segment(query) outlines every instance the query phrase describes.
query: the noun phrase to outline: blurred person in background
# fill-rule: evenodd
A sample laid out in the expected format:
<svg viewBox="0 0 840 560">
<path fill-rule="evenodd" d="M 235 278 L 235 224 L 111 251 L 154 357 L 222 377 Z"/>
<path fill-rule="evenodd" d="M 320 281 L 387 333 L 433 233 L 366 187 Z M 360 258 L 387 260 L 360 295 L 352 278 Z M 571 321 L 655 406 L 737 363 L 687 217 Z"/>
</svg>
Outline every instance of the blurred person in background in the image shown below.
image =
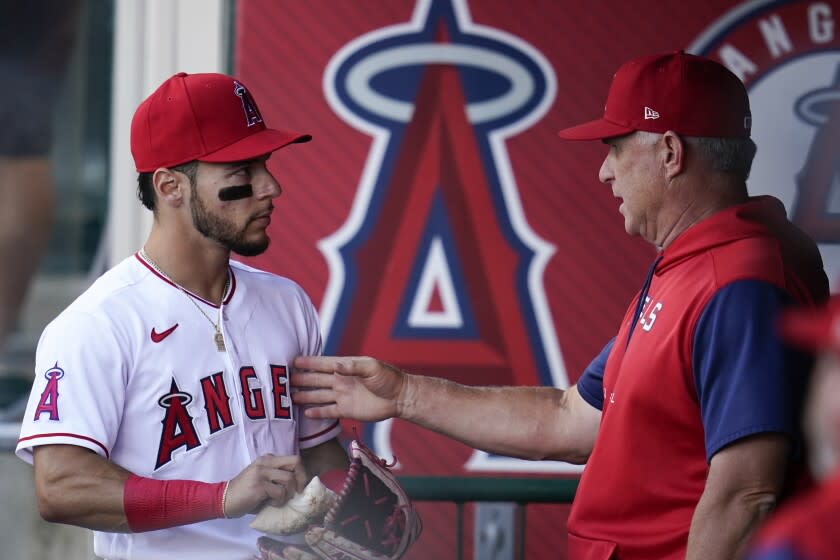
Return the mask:
<svg viewBox="0 0 840 560">
<path fill-rule="evenodd" d="M 53 136 L 53 110 L 62 85 L 79 26 L 81 0 L 33 0 L 28 2 L 0 1 L 0 70 L 7 81 L 0 91 L 0 210 L 0 261 L 4 266 L 4 272 L 0 279 L 0 353 L 7 347 L 9 335 L 13 333 L 32 278 L 46 249 L 53 222 L 55 201 L 50 154 Z M 0 367 L 0 376 L 6 373 Z"/>
<path fill-rule="evenodd" d="M 811 470 L 820 481 L 818 486 L 782 507 L 759 532 L 748 556 L 749 560 L 825 560 L 837 558 L 840 550 L 840 534 L 837 530 L 840 517 L 840 386 L 840 295 L 835 295 L 822 310 L 793 310 L 784 316 L 781 325 L 783 336 L 793 344 L 818 354 L 810 383 L 805 414 L 805 427 L 808 440 Z"/>
</svg>

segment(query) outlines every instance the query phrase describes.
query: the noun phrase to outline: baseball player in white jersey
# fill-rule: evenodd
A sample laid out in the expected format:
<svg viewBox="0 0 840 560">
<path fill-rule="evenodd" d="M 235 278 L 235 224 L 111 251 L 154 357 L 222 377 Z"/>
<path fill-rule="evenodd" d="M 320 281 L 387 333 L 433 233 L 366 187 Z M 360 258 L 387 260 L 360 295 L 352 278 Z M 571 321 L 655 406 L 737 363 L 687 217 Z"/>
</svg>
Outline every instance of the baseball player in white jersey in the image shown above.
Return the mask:
<svg viewBox="0 0 840 560">
<path fill-rule="evenodd" d="M 16 454 L 33 465 L 39 509 L 46 520 L 93 528 L 95 554 L 106 559 L 250 559 L 256 554 L 258 533 L 248 526 L 253 514 L 266 504 L 282 505 L 316 473 L 347 466 L 347 455 L 337 439 L 340 429 L 337 421 L 307 419 L 289 399 L 289 368 L 295 355 L 319 353 L 321 344 L 317 315 L 307 295 L 293 281 L 230 260 L 230 253 L 257 255 L 270 243 L 266 231 L 280 187 L 265 165 L 273 151 L 311 137 L 267 128 L 251 95 L 241 82 L 222 74 L 181 74 L 167 80 L 139 106 L 132 122 L 131 146 L 139 176 L 138 193 L 143 204 L 154 211 L 154 224 L 144 247 L 103 275 L 45 329 L 37 349 L 35 379 Z"/>
</svg>

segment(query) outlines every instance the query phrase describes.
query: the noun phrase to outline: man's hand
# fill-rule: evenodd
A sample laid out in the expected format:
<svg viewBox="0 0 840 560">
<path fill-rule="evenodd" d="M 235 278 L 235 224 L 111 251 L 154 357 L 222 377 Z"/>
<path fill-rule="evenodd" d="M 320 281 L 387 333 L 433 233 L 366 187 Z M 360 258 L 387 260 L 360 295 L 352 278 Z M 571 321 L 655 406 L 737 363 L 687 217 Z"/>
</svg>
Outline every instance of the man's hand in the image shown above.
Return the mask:
<svg viewBox="0 0 840 560">
<path fill-rule="evenodd" d="M 319 405 L 305 410 L 306 417 L 314 418 L 347 418 L 363 421 L 377 421 L 399 416 L 401 404 L 404 400 L 410 376 L 393 366 L 369 357 L 327 357 L 301 356 L 294 360 L 296 371 L 291 374 L 291 385 L 299 389 L 292 394 L 293 401 L 299 405 Z"/>
<path fill-rule="evenodd" d="M 258 458 L 229 482 L 224 501 L 224 514 L 230 518 L 236 518 L 249 513 L 256 513 L 265 505 L 282 506 L 298 492 L 302 491 L 308 481 L 308 475 L 299 456 L 276 456 L 268 454 Z"/>
</svg>

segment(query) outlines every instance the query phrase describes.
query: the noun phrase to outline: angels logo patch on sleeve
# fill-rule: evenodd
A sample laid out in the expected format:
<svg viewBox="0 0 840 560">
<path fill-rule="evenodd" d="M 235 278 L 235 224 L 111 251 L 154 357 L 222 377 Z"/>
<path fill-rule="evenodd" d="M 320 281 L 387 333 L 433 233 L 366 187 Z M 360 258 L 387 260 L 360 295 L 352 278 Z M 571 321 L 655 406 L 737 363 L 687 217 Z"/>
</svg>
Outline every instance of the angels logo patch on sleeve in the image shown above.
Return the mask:
<svg viewBox="0 0 840 560">
<path fill-rule="evenodd" d="M 36 421 L 40 420 L 44 414 L 48 414 L 49 420 L 57 421 L 60 420 L 58 405 L 59 391 L 59 381 L 64 377 L 65 373 L 63 369 L 56 363 L 53 367 L 46 371 L 44 375 L 47 380 L 47 384 L 40 396 L 40 399 L 35 411 L 33 420 Z"/>
</svg>

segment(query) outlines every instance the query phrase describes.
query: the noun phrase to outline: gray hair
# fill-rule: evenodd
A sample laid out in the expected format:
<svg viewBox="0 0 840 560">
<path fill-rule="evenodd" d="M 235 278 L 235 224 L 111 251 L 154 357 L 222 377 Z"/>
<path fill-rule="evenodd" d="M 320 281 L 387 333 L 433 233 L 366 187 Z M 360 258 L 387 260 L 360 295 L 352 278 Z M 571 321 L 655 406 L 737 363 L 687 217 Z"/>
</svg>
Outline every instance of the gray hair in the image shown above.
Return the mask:
<svg viewBox="0 0 840 560">
<path fill-rule="evenodd" d="M 717 172 L 732 174 L 744 181 L 748 178 L 757 148 L 752 139 L 737 137 L 733 138 L 701 137 L 682 136 L 681 138 L 709 165 L 711 169 Z M 663 135 L 645 131 L 637 131 L 636 135 L 641 145 L 651 145 L 656 143 Z"/>
</svg>

